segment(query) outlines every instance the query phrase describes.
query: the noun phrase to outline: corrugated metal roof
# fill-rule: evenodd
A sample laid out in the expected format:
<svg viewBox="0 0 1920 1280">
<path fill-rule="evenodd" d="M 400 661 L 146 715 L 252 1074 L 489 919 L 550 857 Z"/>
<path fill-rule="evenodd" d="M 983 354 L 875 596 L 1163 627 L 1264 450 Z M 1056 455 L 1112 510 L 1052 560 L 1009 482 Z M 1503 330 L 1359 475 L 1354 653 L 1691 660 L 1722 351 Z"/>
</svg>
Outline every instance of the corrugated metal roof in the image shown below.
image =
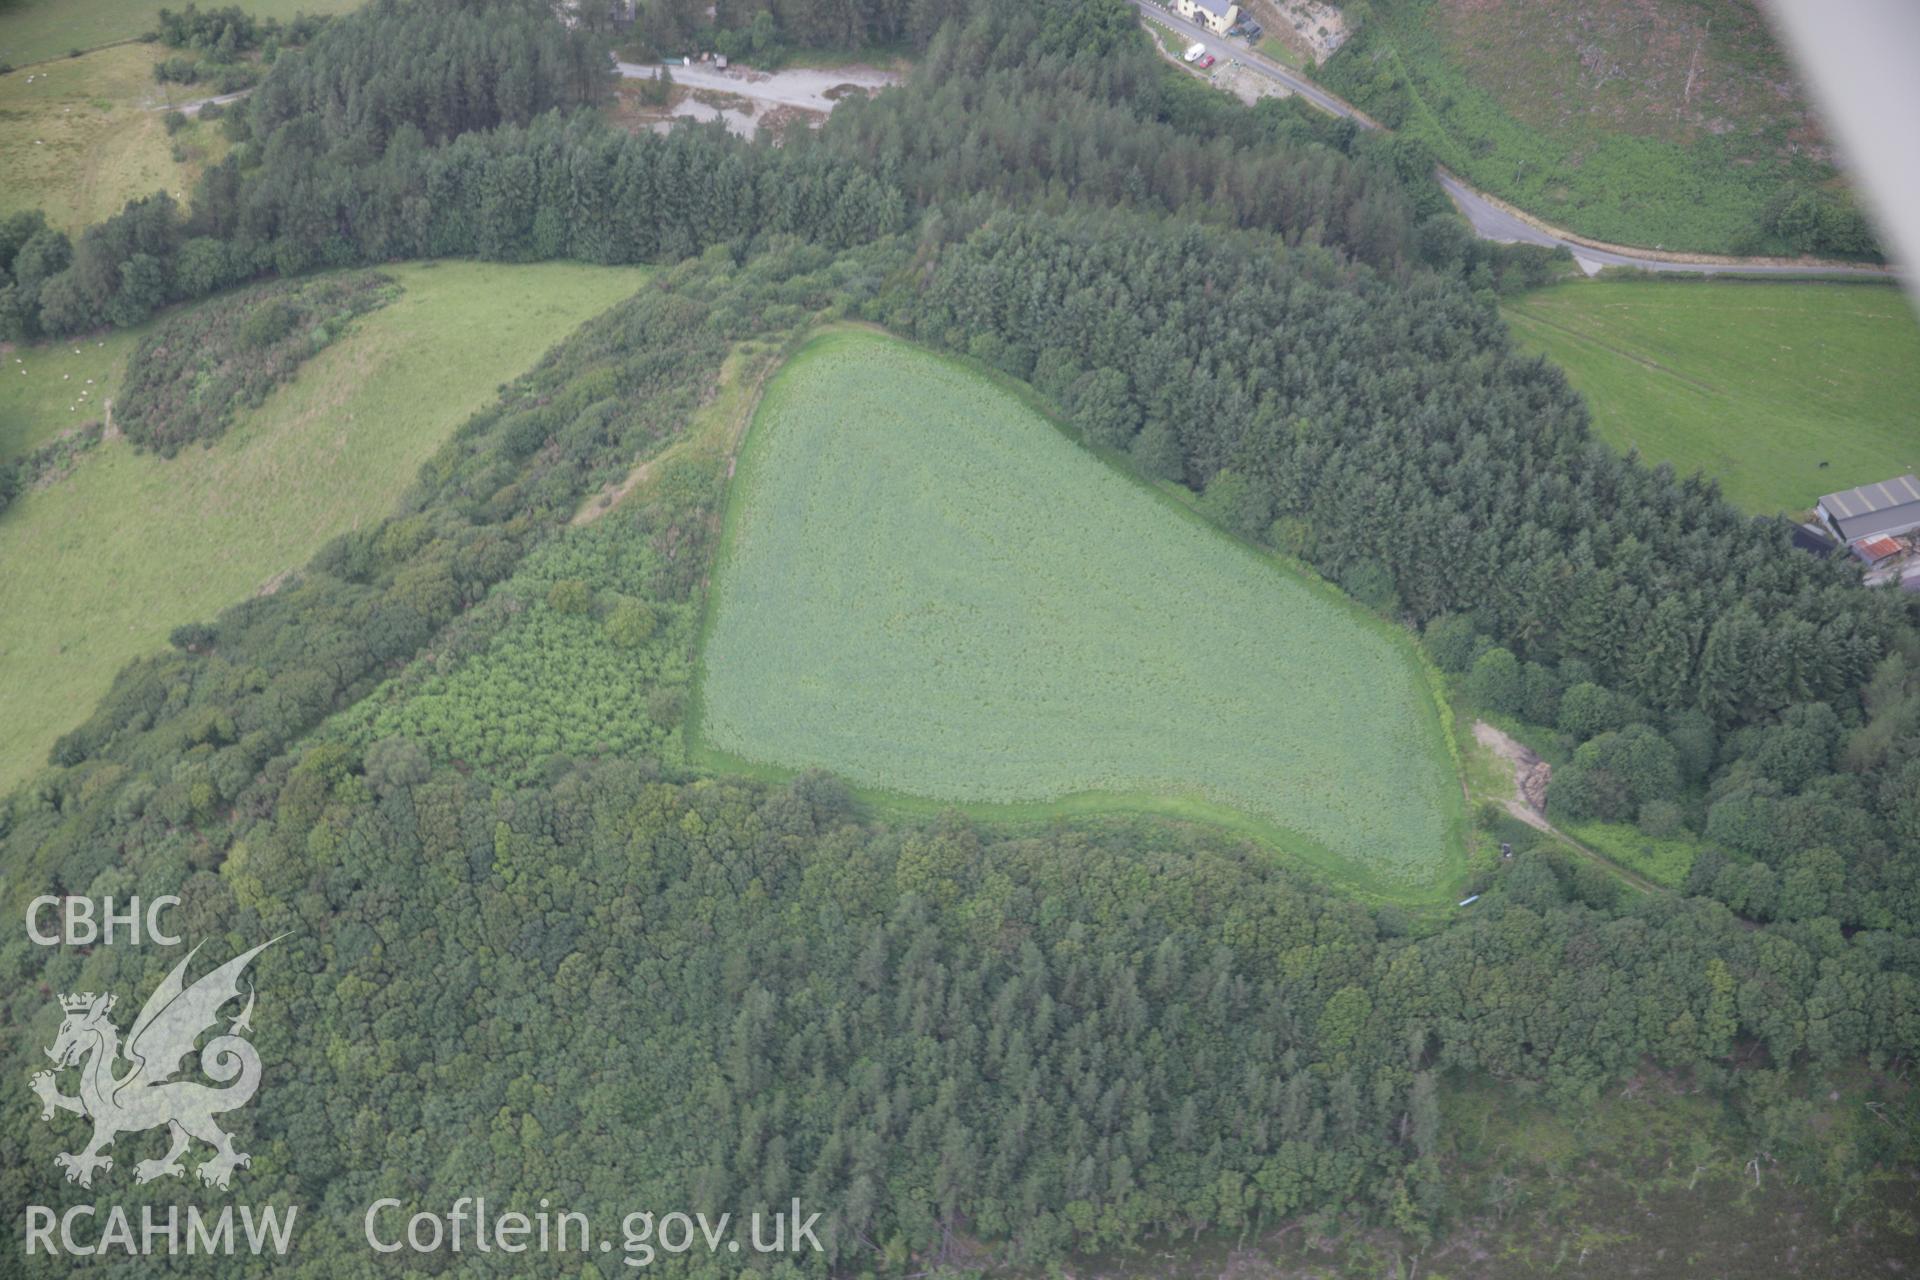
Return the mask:
<svg viewBox="0 0 1920 1280">
<path fill-rule="evenodd" d="M 1897 553 L 1901 548 L 1899 543 L 1891 537 L 1877 536 L 1863 539 L 1856 544 L 1862 555 L 1870 561 L 1877 561 Z"/>
<path fill-rule="evenodd" d="M 1819 503 L 1831 514 L 1842 519 L 1852 519 L 1920 500 L 1920 480 L 1910 473 L 1890 480 L 1822 496 Z"/>
<path fill-rule="evenodd" d="M 1851 542 L 1881 534 L 1900 534 L 1920 527 L 1920 502 L 1912 502 L 1850 518 L 1837 518 L 1835 522 L 1844 541 Z"/>
</svg>

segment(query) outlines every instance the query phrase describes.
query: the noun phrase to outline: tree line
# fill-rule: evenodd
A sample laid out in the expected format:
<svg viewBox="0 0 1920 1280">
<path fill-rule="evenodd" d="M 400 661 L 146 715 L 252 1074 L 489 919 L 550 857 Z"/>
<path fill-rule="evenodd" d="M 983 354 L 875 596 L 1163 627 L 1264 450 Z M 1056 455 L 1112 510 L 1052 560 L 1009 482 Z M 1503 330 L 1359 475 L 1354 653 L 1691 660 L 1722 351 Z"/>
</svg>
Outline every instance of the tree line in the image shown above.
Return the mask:
<svg viewBox="0 0 1920 1280">
<path fill-rule="evenodd" d="M 219 94 L 233 93 L 258 83 L 260 66 L 271 66 L 283 49 L 306 44 L 324 25 L 327 18 L 299 13 L 285 24 L 276 18 L 258 19 L 236 6 L 203 10 L 190 3 L 184 10 L 160 9 L 155 30 L 146 37 L 180 51 L 154 64 L 153 73 L 157 82 L 188 84 L 207 82 Z"/>
<path fill-rule="evenodd" d="M 1324 255 L 1275 256 L 1266 242 L 1115 213 L 1073 218 L 1000 214 L 943 252 L 911 316 L 915 334 L 1023 377 L 1065 408 L 1094 444 L 1126 452 L 1145 473 L 1195 488 L 1209 511 L 1234 531 L 1302 558 L 1370 605 L 1425 629 L 1441 665 L 1473 677 L 1489 706 L 1567 730 L 1580 751 L 1555 787 L 1568 817 L 1636 818 L 1648 803 L 1674 801 L 1687 783 L 1708 789 L 1692 825 L 1761 865 L 1727 872 L 1728 899 L 1765 917 L 1773 905 L 1739 886 L 1785 873 L 1794 857 L 1843 855 L 1845 888 L 1831 895 L 1831 913 L 1853 926 L 1910 929 L 1920 922 L 1920 882 L 1912 834 L 1920 829 L 1920 743 L 1907 673 L 1919 656 L 1911 606 L 1896 593 L 1863 591 L 1853 568 L 1793 551 L 1781 524 L 1745 518 L 1707 481 L 1617 455 L 1590 434 L 1585 406 L 1554 365 L 1516 352 L 1496 314 L 1456 282 L 1432 276 L 1405 286 Z"/>
<path fill-rule="evenodd" d="M 469 256 L 518 261 L 562 256 L 600 263 L 667 261 L 762 233 L 799 234 L 839 247 L 893 232 L 927 209 L 969 221 L 997 203 L 1121 205 L 1273 231 L 1294 243 L 1322 243 L 1386 268 L 1425 264 L 1500 289 L 1540 278 L 1549 256 L 1522 248 L 1496 249 L 1462 236 L 1431 193 L 1430 158 L 1416 145 L 1370 138 L 1290 104 L 1240 113 L 1153 61 L 1127 4 L 1016 6 L 995 1 L 935 38 L 915 88 L 838 111 L 818 139 L 801 130 L 780 147 L 750 144 L 715 130 L 678 129 L 666 138 L 615 130 L 591 110 L 609 97 L 611 70 L 597 38 L 528 0 L 385 0 L 324 26 L 307 46 L 276 58 L 257 93 L 221 121 L 237 145 L 202 177 L 186 210 L 159 192 L 70 238 L 44 226 L 0 256 L 0 334 L 18 340 L 139 323 L 156 309 L 260 276 L 421 256 Z"/>
<path fill-rule="evenodd" d="M 240 145 L 204 175 L 187 212 L 162 192 L 138 201 L 71 241 L 59 230 L 21 223 L 1 241 L 0 332 L 17 339 L 136 324 L 167 303 L 191 299 L 260 276 L 425 256 L 471 256 L 514 262 L 565 256 L 598 263 L 673 261 L 717 243 L 763 234 L 796 233 L 841 246 L 893 232 L 907 216 L 897 193 L 853 162 L 815 148 L 751 146 L 716 129 L 627 134 L 583 110 L 605 98 L 610 70 L 592 38 L 556 23 L 543 5 L 507 0 L 468 7 L 445 0 L 385 0 L 326 27 L 307 48 L 282 55 L 246 108 L 226 118 Z"/>
</svg>

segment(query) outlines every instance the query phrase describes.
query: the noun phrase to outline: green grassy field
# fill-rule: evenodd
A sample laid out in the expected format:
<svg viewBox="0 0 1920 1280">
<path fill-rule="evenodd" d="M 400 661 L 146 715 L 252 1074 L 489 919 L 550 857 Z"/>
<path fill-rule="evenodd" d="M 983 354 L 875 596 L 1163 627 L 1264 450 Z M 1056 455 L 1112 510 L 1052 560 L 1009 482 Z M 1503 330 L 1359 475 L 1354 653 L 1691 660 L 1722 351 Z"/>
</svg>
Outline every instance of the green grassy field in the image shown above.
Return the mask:
<svg viewBox="0 0 1920 1280">
<path fill-rule="evenodd" d="M 573 265 L 512 266 L 449 262 L 391 269 L 406 289 L 401 299 L 365 318 L 236 424 L 213 448 L 189 448 L 170 461 L 134 451 L 124 440 L 101 445 L 71 475 L 18 501 L 0 520 L 0 682 L 8 713 L 0 718 L 0 793 L 39 766 L 54 738 L 82 720 L 126 660 L 161 645 L 174 625 L 209 616 L 304 562 L 325 539 L 389 510 L 425 460 L 460 423 L 565 334 L 637 287 L 643 272 Z M 66 347 L 27 352 L 27 359 L 83 360 Z"/>
<path fill-rule="evenodd" d="M 1358 36 L 1326 63 L 1319 77 L 1391 126 L 1427 140 L 1443 163 L 1476 185 L 1559 225 L 1602 240 L 1708 253 L 1772 251 L 1750 239 L 1770 199 L 1784 187 L 1833 187 L 1837 177 L 1814 111 L 1751 0 L 1588 0 L 1375 0 Z"/>
<path fill-rule="evenodd" d="M 1670 462 L 1683 474 L 1699 468 L 1720 482 L 1728 499 L 1755 514 L 1808 509 L 1820 494 L 1878 480 L 1920 466 L 1920 329 L 1904 296 L 1894 287 L 1805 283 L 1602 281 L 1560 285 L 1509 301 L 1502 309 L 1523 346 L 1554 358 L 1590 402 L 1598 434 L 1620 449 L 1637 448 L 1649 462 Z"/>
<path fill-rule="evenodd" d="M 177 0 L 5 0 L 0 3 L 0 61 L 18 67 L 66 56 L 74 49 L 87 50 L 121 41 L 133 40 L 154 28 L 161 8 L 185 9 Z M 359 0 L 237 0 L 240 8 L 257 17 L 290 20 L 298 13 L 321 14 L 339 13 L 358 7 Z"/>
<path fill-rule="evenodd" d="M 1461 873 L 1460 790 L 1431 692 L 1404 637 L 1329 589 L 1222 535 L 1178 503 L 1107 466 L 989 377 L 886 336 L 840 330 L 812 340 L 769 385 L 738 465 L 701 660 L 692 737 L 712 763 L 829 768 L 865 788 L 933 803 L 956 802 L 1013 817 L 1137 808 L 1223 822 L 1257 833 L 1357 888 L 1424 899 L 1448 890 Z"/>
<path fill-rule="evenodd" d="M 0 356 L 0 461 L 24 455 L 69 429 L 102 418 L 101 403 L 113 395 L 127 356 L 148 330 L 143 328 L 16 349 Z"/>
<path fill-rule="evenodd" d="M 1262 37 L 1256 46 L 1259 52 L 1275 61 L 1296 69 L 1303 67 L 1306 61 L 1300 54 L 1275 36 L 1267 35 Z"/>
<path fill-rule="evenodd" d="M 44 209 L 52 225 L 71 232 L 120 210 L 129 199 L 163 190 L 187 200 L 202 168 L 221 159 L 230 144 L 217 124 L 196 122 L 169 136 L 163 124 L 166 105 L 205 96 L 208 91 L 190 86 L 160 86 L 152 78 L 152 66 L 167 52 L 159 45 L 127 45 L 0 76 L 0 215 L 30 208 Z M 184 158 L 174 159 L 176 144 Z"/>
<path fill-rule="evenodd" d="M 1683 886 L 1688 872 L 1703 846 L 1697 838 L 1684 833 L 1677 837 L 1654 837 L 1646 835 L 1631 823 L 1586 822 L 1565 824 L 1564 828 L 1569 835 L 1608 858 L 1667 888 L 1677 889 Z"/>
</svg>

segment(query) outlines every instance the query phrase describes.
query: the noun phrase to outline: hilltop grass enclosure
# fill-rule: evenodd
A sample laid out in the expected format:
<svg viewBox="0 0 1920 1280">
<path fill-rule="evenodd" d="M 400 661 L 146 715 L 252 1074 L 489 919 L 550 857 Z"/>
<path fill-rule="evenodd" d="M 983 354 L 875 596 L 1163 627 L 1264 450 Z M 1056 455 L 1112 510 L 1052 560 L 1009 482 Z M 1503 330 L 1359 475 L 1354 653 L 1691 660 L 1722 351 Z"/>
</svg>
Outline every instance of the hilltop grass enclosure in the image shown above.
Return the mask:
<svg viewBox="0 0 1920 1280">
<path fill-rule="evenodd" d="M 707 624 L 691 738 L 706 759 L 788 770 L 825 767 L 868 789 L 926 800 L 1027 812 L 1145 809 L 1236 824 L 1356 886 L 1396 896 L 1429 897 L 1452 887 L 1462 870 L 1458 786 L 1432 696 L 1409 645 L 1347 601 L 1226 535 L 1082 449 L 1011 391 L 956 362 L 873 332 L 836 330 L 812 339 L 769 384 L 737 466 Z"/>
<path fill-rule="evenodd" d="M 256 407 L 242 412 L 219 442 L 165 459 L 122 440 L 100 445 L 57 483 L 22 496 L 0 520 L 0 686 L 7 691 L 6 715 L 0 717 L 0 791 L 42 767 L 54 739 L 80 722 L 128 661 L 163 645 L 173 627 L 210 616 L 302 564 L 325 539 L 388 512 L 435 448 L 505 380 L 525 368 L 578 325 L 636 289 L 645 272 L 564 264 L 529 266 L 447 262 L 391 269 L 404 291 L 396 301 L 363 317 Z M 28 361 L 107 369 L 108 349 L 55 343 L 26 352 Z"/>
<path fill-rule="evenodd" d="M 1682 474 L 1703 469 L 1735 504 L 1754 514 L 1804 511 L 1823 493 L 1880 480 L 1920 465 L 1920 440 L 1911 411 L 1920 398 L 1920 326 L 1900 289 L 1880 285 L 1604 280 L 1557 286 L 1511 299 L 1502 309 L 1523 347 L 1546 354 L 1563 368 L 1591 405 L 1596 432 L 1620 450 L 1635 449 L 1650 463 L 1669 462 Z"/>
</svg>

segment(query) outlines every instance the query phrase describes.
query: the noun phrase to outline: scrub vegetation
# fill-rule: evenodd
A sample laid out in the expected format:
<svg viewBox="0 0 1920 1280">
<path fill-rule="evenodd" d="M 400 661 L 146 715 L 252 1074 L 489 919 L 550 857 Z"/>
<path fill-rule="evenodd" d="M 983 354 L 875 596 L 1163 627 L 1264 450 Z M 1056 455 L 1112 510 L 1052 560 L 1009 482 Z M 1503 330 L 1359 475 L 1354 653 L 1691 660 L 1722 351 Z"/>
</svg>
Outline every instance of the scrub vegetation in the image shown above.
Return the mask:
<svg viewBox="0 0 1920 1280">
<path fill-rule="evenodd" d="M 740 466 L 702 665 L 699 732 L 704 743 L 752 762 L 828 769 L 862 786 L 963 803 L 1045 801 L 1092 792 L 1198 801 L 1250 815 L 1281 832 L 1280 846 L 1362 885 L 1417 897 L 1449 890 L 1459 877 L 1457 782 L 1428 690 L 1406 644 L 1354 606 L 1208 527 L 1082 450 L 1011 392 L 951 362 L 868 332 L 841 332 L 814 340 L 769 385 Z"/>
<path fill-rule="evenodd" d="M 374 272 L 353 272 L 300 281 L 282 281 L 226 296 L 167 319 L 133 352 L 122 388 L 117 424 L 131 441 L 170 457 L 187 442 L 210 442 L 226 430 L 236 409 L 258 404 L 274 388 L 293 376 L 299 365 L 345 333 L 355 317 L 391 302 L 401 292 L 391 278 Z"/>
<path fill-rule="evenodd" d="M 698 610 L 686 602 L 649 599 L 660 558 L 636 522 L 624 515 L 572 531 L 537 551 L 471 615 L 455 653 L 460 656 L 369 696 L 342 720 L 346 738 L 361 747 L 396 737 L 423 744 L 433 758 L 521 782 L 536 781 L 554 757 L 632 755 L 677 759 L 684 755 L 679 729 L 690 677 Z"/>
<path fill-rule="evenodd" d="M 552 342 L 639 285 L 640 273 L 557 265 L 521 267 L 447 264 L 394 269 L 403 297 L 368 316 L 255 408 L 243 412 L 217 445 L 165 458 L 121 442 L 100 444 L 59 481 L 21 496 L 0 520 L 0 683 L 7 691 L 8 714 L 0 719 L 0 784 L 11 785 L 41 765 L 56 738 L 82 720 L 124 663 L 164 642 L 170 632 L 295 570 L 327 539 L 394 505 L 420 464 L 499 382 L 502 369 L 525 368 Z M 28 358 L 62 359 L 39 350 Z"/>
<path fill-rule="evenodd" d="M 1478 186 L 1558 225 L 1601 240 L 1687 251 L 1874 256 L 1871 230 L 1837 176 L 1826 140 L 1784 54 L 1772 40 L 1760 7 L 1749 0 L 1584 0 L 1550 5 L 1514 0 L 1373 0 L 1359 31 L 1320 71 L 1320 78 L 1389 126 L 1422 141 L 1439 161 Z"/>
</svg>

